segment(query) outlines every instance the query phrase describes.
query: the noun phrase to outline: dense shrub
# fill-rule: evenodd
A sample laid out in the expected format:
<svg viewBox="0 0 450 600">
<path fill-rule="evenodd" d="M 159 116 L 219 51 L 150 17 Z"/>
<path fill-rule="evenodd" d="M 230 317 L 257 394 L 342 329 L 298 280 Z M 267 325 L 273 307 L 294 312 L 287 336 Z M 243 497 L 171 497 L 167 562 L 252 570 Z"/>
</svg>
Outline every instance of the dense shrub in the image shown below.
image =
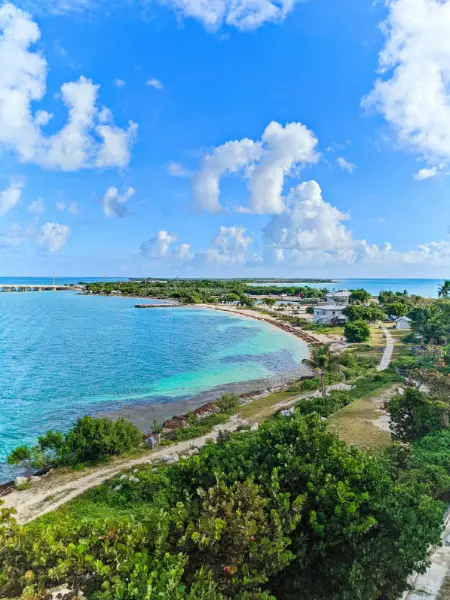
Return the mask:
<svg viewBox="0 0 450 600">
<path fill-rule="evenodd" d="M 343 311 L 343 314 L 351 321 L 361 321 L 371 322 L 385 318 L 385 313 L 374 303 L 368 304 L 370 305 L 352 304 L 348 305 Z"/>
<path fill-rule="evenodd" d="M 143 477 L 142 469 L 133 474 L 134 483 L 119 476 L 102 486 L 98 501 L 130 508 L 129 516 L 100 519 L 80 519 L 68 509 L 59 519 L 57 514 L 27 528 L 15 526 L 6 512 L 0 525 L 0 597 L 15 597 L 27 588 L 28 597 L 45 597 L 45 591 L 61 582 L 95 600 L 148 598 L 170 598 L 176 600 L 268 600 L 273 596 L 285 600 L 304 598 L 311 600 L 375 600 L 380 597 L 394 600 L 404 588 L 406 576 L 413 570 L 423 571 L 429 545 L 439 540 L 442 506 L 412 487 L 394 481 L 379 460 L 347 446 L 327 431 L 317 416 L 297 416 L 279 417 L 263 424 L 258 431 L 233 434 L 219 444 L 207 444 L 197 456 Z M 148 505 L 146 517 L 134 518 L 135 503 Z"/>
<path fill-rule="evenodd" d="M 395 396 L 391 398 L 387 405 L 388 410 L 390 417 L 390 425 L 394 439 L 406 442 L 410 442 L 418 439 L 430 433 L 444 428 L 448 422 L 449 406 L 436 401 L 417 389 L 407 388 L 404 394 Z"/>
<path fill-rule="evenodd" d="M 352 304 L 359 304 L 357 303 L 363 304 L 368 303 L 371 298 L 371 294 L 365 290 L 363 289 L 352 289 L 350 294 L 349 301 Z"/>
<path fill-rule="evenodd" d="M 39 438 L 38 445 L 34 448 L 20 447 L 13 451 L 8 458 L 9 464 L 20 464 L 25 461 L 38 468 L 44 464 L 51 464 L 57 466 L 73 466 L 85 463 L 96 463 L 104 461 L 112 456 L 116 456 L 138 448 L 142 443 L 142 435 L 134 425 L 122 418 L 115 422 L 105 418 L 97 418 L 86 416 L 77 420 L 73 428 L 65 435 L 60 432 L 51 431 Z"/>
<path fill-rule="evenodd" d="M 369 327 L 365 321 L 361 320 L 357 320 L 355 321 L 351 321 L 346 324 L 344 329 L 344 333 L 346 340 L 350 343 L 356 343 L 363 342 L 367 341 L 370 337 L 370 331 Z"/>
</svg>

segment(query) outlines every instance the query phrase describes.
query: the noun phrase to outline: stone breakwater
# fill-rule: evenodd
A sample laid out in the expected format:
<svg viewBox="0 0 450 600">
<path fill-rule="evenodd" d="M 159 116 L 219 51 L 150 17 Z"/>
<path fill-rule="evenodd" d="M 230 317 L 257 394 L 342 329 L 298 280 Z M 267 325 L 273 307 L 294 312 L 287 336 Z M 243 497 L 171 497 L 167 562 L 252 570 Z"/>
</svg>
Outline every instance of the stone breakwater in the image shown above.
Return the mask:
<svg viewBox="0 0 450 600">
<path fill-rule="evenodd" d="M 141 309 L 158 308 L 168 308 L 183 307 L 183 305 L 178 303 L 178 304 L 172 303 L 167 303 L 165 304 L 137 304 L 136 303 L 135 308 Z"/>
</svg>

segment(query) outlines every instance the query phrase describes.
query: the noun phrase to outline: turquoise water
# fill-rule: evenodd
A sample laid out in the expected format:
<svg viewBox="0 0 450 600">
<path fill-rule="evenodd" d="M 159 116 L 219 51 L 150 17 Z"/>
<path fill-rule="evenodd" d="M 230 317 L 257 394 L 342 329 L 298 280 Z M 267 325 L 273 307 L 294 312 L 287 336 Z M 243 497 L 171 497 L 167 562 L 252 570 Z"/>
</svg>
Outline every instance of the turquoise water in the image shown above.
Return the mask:
<svg viewBox="0 0 450 600">
<path fill-rule="evenodd" d="M 0 293 L 0 354 L 2 358 L 0 374 L 0 481 L 10 474 L 3 462 L 9 451 L 17 445 L 34 443 L 39 435 L 51 428 L 67 429 L 78 416 L 118 409 L 126 405 L 183 400 L 218 385 L 268 377 L 296 368 L 307 353 L 306 345 L 293 336 L 266 324 L 211 310 L 190 308 L 137 310 L 134 299 L 81 296 L 73 292 L 28 292 L 24 293 Z"/>
<path fill-rule="evenodd" d="M 364 279 L 336 279 L 333 283 L 323 284 L 278 283 L 274 285 L 281 286 L 288 285 L 299 286 L 306 285 L 320 289 L 325 288 L 332 290 L 362 288 L 374 295 L 378 295 L 382 290 L 390 290 L 394 292 L 402 292 L 406 289 L 409 294 L 414 294 L 426 297 L 437 297 L 439 286 L 445 281 L 443 279 Z M 274 284 L 254 284 L 257 285 L 272 285 Z"/>
</svg>

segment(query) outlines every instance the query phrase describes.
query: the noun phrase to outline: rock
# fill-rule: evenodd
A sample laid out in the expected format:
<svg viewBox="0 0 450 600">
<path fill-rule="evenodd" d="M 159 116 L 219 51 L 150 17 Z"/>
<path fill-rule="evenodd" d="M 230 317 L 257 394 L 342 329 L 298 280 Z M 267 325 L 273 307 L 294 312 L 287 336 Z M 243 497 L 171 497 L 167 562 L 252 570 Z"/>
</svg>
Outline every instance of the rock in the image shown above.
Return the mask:
<svg viewBox="0 0 450 600">
<path fill-rule="evenodd" d="M 41 477 L 39 476 L 31 476 L 29 480 L 33 482 L 40 481 Z"/>
<path fill-rule="evenodd" d="M 29 480 L 28 479 L 27 477 L 19 476 L 15 478 L 15 486 L 19 487 L 27 484 Z"/>
<path fill-rule="evenodd" d="M 120 485 L 118 485 L 114 487 L 113 490 L 113 491 L 117 492 L 115 491 L 120 491 L 122 488 L 122 486 Z"/>
<path fill-rule="evenodd" d="M 130 476 L 129 479 L 129 481 L 135 483 L 139 483 L 140 481 L 140 479 L 136 477 Z"/>
<path fill-rule="evenodd" d="M 137 467 L 136 469 L 133 470 L 133 473 L 137 473 L 138 471 Z"/>
<path fill-rule="evenodd" d="M 254 423 L 249 430 L 254 431 L 258 430 L 259 426 L 259 424 L 258 423 Z"/>
<path fill-rule="evenodd" d="M 122 474 L 120 477 L 120 481 L 124 481 L 128 479 L 128 476 L 126 474 Z"/>
<path fill-rule="evenodd" d="M 295 409 L 293 406 L 292 408 L 284 410 L 283 410 L 279 413 L 284 417 L 288 417 L 296 415 L 295 414 Z"/>
</svg>

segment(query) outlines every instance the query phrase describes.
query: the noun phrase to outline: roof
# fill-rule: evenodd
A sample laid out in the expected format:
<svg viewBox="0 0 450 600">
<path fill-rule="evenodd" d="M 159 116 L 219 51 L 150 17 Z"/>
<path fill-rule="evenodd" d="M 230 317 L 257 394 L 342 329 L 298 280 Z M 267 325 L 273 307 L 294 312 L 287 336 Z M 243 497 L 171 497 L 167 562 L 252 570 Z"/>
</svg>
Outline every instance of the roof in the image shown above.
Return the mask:
<svg viewBox="0 0 450 600">
<path fill-rule="evenodd" d="M 330 304 L 326 305 L 315 306 L 314 309 L 315 310 L 327 310 L 331 311 L 331 310 L 335 311 L 337 310 L 342 311 L 347 307 L 333 304 Z"/>
<path fill-rule="evenodd" d="M 403 320 L 409 322 L 411 322 L 411 319 L 405 316 L 403 316 L 396 319 L 396 322 L 399 321 Z"/>
</svg>

